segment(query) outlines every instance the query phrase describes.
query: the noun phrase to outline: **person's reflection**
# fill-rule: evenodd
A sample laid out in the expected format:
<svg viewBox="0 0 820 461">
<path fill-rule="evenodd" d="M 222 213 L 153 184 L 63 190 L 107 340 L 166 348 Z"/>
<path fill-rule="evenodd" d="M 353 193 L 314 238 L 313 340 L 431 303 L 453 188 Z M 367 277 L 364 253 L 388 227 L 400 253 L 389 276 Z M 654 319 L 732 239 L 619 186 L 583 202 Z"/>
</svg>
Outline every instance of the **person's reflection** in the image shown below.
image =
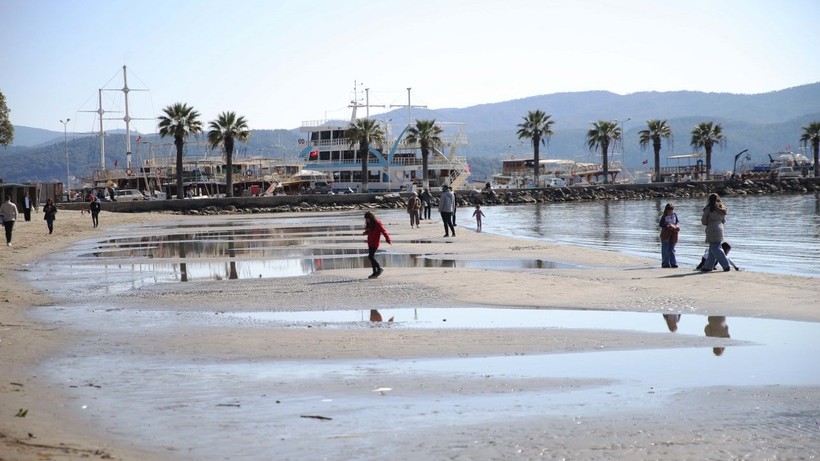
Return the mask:
<svg viewBox="0 0 820 461">
<path fill-rule="evenodd" d="M 370 321 L 373 322 L 383 322 L 382 317 L 378 310 L 374 309 L 370 309 Z M 388 323 L 394 321 L 394 317 L 390 317 L 387 321 Z"/>
<path fill-rule="evenodd" d="M 670 332 L 676 332 L 678 329 L 678 324 L 680 320 L 681 314 L 663 314 L 664 319 Z"/>
<path fill-rule="evenodd" d="M 706 337 L 730 338 L 728 325 L 727 325 L 725 316 L 708 316 L 707 320 L 708 322 L 704 329 Z M 718 356 L 722 355 L 725 349 L 724 347 L 714 347 L 713 350 L 714 355 Z"/>
</svg>

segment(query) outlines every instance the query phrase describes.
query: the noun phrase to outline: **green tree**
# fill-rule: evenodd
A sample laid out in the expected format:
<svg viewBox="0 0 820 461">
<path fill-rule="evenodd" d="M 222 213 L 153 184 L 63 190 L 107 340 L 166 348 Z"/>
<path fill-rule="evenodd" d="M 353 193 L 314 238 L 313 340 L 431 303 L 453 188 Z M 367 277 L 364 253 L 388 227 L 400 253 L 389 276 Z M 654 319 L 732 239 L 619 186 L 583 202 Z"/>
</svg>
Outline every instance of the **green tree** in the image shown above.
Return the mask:
<svg viewBox="0 0 820 461">
<path fill-rule="evenodd" d="M 222 112 L 216 119 L 209 122 L 209 130 L 207 134 L 207 138 L 211 149 L 215 149 L 221 145 L 225 154 L 227 167 L 226 178 L 226 197 L 233 197 L 233 152 L 236 141 L 243 142 L 247 142 L 250 137 L 250 131 L 247 122 L 243 116 L 237 117 L 235 112 Z"/>
<path fill-rule="evenodd" d="M 1 91 L 0 94 L 0 145 L 7 147 L 13 142 L 14 134 L 14 128 L 9 116 L 10 111 L 7 107 L 5 97 Z"/>
<path fill-rule="evenodd" d="M 608 154 L 609 148 L 613 143 L 621 140 L 622 134 L 621 129 L 617 122 L 611 121 L 600 120 L 592 123 L 592 127 L 587 133 L 586 137 L 588 148 L 593 152 L 600 148 L 602 156 L 602 161 L 604 184 L 609 184 L 609 164 Z"/>
<path fill-rule="evenodd" d="M 818 162 L 820 155 L 820 122 L 814 121 L 803 127 L 803 133 L 801 136 L 800 141 L 803 146 L 811 145 L 813 153 L 813 165 L 814 177 L 820 177 L 820 167 Z"/>
<path fill-rule="evenodd" d="M 722 148 L 726 145 L 726 137 L 724 136 L 722 126 L 711 122 L 702 122 L 693 128 L 691 135 L 691 144 L 695 149 L 704 148 L 706 156 L 706 177 L 708 178 L 712 171 L 711 164 L 713 147 L 717 145 Z"/>
<path fill-rule="evenodd" d="M 654 153 L 654 182 L 661 182 L 660 171 L 660 154 L 662 141 L 665 139 L 671 145 L 673 136 L 672 131 L 666 120 L 660 120 L 655 119 L 647 121 L 647 129 L 639 131 L 639 145 L 643 151 L 651 141 Z"/>
<path fill-rule="evenodd" d="M 198 135 L 202 130 L 202 124 L 198 119 L 200 115 L 195 109 L 184 103 L 176 103 L 163 109 L 165 115 L 158 117 L 159 123 L 158 125 L 160 137 L 170 136 L 174 138 L 174 144 L 176 148 L 177 199 L 184 199 L 183 170 L 183 150 L 185 139 L 190 135 Z"/>
<path fill-rule="evenodd" d="M 423 181 L 424 187 L 429 187 L 429 174 L 428 169 L 429 156 L 431 149 L 439 146 L 443 143 L 440 137 L 442 133 L 441 127 L 435 124 L 435 120 L 417 120 L 415 126 L 409 127 L 406 137 L 406 141 L 411 144 L 419 144 L 422 155 Z"/>
<path fill-rule="evenodd" d="M 374 143 L 384 143 L 384 133 L 380 125 L 375 120 L 364 118 L 351 122 L 346 131 L 346 137 L 348 138 L 351 148 L 358 144 L 358 153 L 361 159 L 362 167 L 362 192 L 368 192 L 368 162 L 370 145 Z"/>
<path fill-rule="evenodd" d="M 551 116 L 540 110 L 529 111 L 527 115 L 521 118 L 525 121 L 517 125 L 518 129 L 517 134 L 519 139 L 527 139 L 531 140 L 533 148 L 534 172 L 534 181 L 537 188 L 539 184 L 540 164 L 540 145 L 546 145 L 549 139 L 554 133 L 551 128 L 554 123 Z"/>
</svg>

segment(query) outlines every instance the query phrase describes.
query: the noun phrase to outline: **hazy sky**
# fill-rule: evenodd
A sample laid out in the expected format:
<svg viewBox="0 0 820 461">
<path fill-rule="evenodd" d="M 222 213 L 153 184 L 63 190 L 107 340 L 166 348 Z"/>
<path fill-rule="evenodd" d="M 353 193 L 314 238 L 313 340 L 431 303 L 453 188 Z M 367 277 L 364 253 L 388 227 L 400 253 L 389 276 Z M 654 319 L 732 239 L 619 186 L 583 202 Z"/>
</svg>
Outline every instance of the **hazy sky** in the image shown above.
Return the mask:
<svg viewBox="0 0 820 461">
<path fill-rule="evenodd" d="M 95 111 L 99 88 L 122 89 L 122 65 L 128 65 L 129 88 L 149 90 L 129 93 L 131 118 L 152 118 L 132 122 L 132 129 L 152 133 L 163 108 L 178 101 L 193 105 L 206 123 L 223 111 L 237 111 L 255 129 L 294 128 L 309 120 L 349 118 L 355 80 L 364 84 L 371 105 L 406 105 L 408 87 L 412 87 L 411 102 L 433 109 L 469 106 L 558 92 L 606 90 L 621 94 L 643 91 L 695 90 L 712 92 L 763 93 L 820 81 L 820 0 L 496 0 L 348 0 L 344 1 L 238 0 L 0 0 L 0 89 L 6 97 L 13 124 L 62 131 L 60 119 L 71 118 L 68 131 L 96 131 Z M 106 117 L 123 117 L 122 91 L 103 91 Z M 106 122 L 106 129 L 125 128 L 121 122 Z M 371 107 L 371 115 L 388 109 Z"/>
</svg>

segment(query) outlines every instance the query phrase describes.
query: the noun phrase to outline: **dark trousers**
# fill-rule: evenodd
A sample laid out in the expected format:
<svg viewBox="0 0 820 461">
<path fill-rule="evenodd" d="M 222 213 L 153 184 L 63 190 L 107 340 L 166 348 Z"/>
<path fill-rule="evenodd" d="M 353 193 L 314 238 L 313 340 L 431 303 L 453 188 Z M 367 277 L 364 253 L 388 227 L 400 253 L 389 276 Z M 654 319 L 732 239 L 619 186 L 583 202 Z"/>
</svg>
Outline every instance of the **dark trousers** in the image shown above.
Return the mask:
<svg viewBox="0 0 820 461">
<path fill-rule="evenodd" d="M 431 219 L 431 204 L 427 203 L 423 205 L 422 210 L 422 219 L 426 219 L 427 220 Z"/>
<path fill-rule="evenodd" d="M 368 247 L 368 259 L 369 259 L 374 275 L 380 269 L 380 265 L 379 264 L 375 257 L 375 252 L 376 254 L 377 248 L 375 247 Z"/>
<path fill-rule="evenodd" d="M 12 234 L 13 228 L 15 221 L 4 221 L 3 223 L 5 230 L 6 243 L 11 243 L 12 238 Z"/>
<path fill-rule="evenodd" d="M 451 234 L 455 237 L 455 232 L 454 225 L 452 220 L 453 216 L 453 212 L 440 212 L 442 219 L 445 231 L 445 237 Z"/>
<path fill-rule="evenodd" d="M 31 208 L 24 208 L 24 220 L 27 221 L 31 221 Z"/>
</svg>

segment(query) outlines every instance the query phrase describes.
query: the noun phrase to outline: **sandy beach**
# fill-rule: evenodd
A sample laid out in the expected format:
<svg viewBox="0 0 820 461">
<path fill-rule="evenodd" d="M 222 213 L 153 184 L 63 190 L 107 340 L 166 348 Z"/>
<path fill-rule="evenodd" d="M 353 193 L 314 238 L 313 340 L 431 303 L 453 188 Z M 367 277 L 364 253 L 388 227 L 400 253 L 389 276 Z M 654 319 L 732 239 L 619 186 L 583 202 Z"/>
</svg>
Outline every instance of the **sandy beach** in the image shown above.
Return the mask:
<svg viewBox="0 0 820 461">
<path fill-rule="evenodd" d="M 175 356 L 190 360 L 247 362 L 529 356 L 603 350 L 653 350 L 742 346 L 734 339 L 598 329 L 560 329 L 545 336 L 541 329 L 346 329 L 242 328 L 235 325 L 187 325 L 184 335 L 167 328 L 102 335 L 96 330 L 37 320 L 31 309 L 61 303 L 47 282 L 31 286 L 24 276 L 33 261 L 64 250 L 77 241 L 106 235 L 115 227 L 158 222 L 194 223 L 204 218 L 160 214 L 101 214 L 101 227 L 94 229 L 87 214 L 59 212 L 54 234 L 49 236 L 41 213 L 15 225 L 14 246 L 0 248 L 0 460 L 58 460 L 91 459 L 152 460 L 197 459 L 178 443 L 142 444 L 139 436 L 105 431 L 90 418 L 78 418 L 72 406 L 72 390 L 42 375 L 42 363 L 75 344 L 93 342 L 95 350 L 133 351 L 145 356 Z M 395 242 L 381 247 L 390 252 L 439 254 L 461 259 L 540 259 L 580 266 L 584 269 L 506 270 L 459 268 L 388 268 L 379 280 L 366 280 L 366 271 L 330 270 L 270 282 L 251 279 L 183 284 L 159 284 L 118 294 L 115 306 L 123 311 L 162 315 L 170 309 L 181 315 L 210 313 L 376 309 L 433 305 L 439 307 L 490 306 L 517 309 L 592 310 L 712 315 L 820 322 L 820 285 L 816 279 L 740 271 L 704 274 L 687 269 L 660 269 L 658 260 L 481 233 L 460 226 L 457 238 L 443 239 L 437 219 L 413 230 L 405 220 L 384 220 Z M 320 446 L 331 437 L 282 444 L 280 454 L 251 456 L 237 452 L 236 459 L 591 459 L 816 459 L 820 454 L 820 386 L 751 385 L 701 389 L 677 393 L 664 402 L 665 409 L 615 408 L 604 417 L 582 417 L 577 413 L 532 415 L 486 424 L 480 421 L 422 427 L 401 434 L 401 421 L 392 421 L 394 438 L 372 440 L 372 447 L 325 452 Z M 557 392 L 567 387 L 600 387 L 602 382 L 562 377 L 546 380 L 519 380 L 508 377 L 489 382 L 455 374 L 451 376 L 427 375 L 396 379 L 393 386 L 420 395 L 433 388 L 455 393 L 496 393 L 505 388 Z M 328 393 L 345 394 L 351 382 L 321 383 Z M 338 220 L 360 224 L 359 213 L 346 213 Z M 305 456 L 312 444 L 316 457 Z M 805 366 L 817 368 L 810 357 Z"/>
</svg>

